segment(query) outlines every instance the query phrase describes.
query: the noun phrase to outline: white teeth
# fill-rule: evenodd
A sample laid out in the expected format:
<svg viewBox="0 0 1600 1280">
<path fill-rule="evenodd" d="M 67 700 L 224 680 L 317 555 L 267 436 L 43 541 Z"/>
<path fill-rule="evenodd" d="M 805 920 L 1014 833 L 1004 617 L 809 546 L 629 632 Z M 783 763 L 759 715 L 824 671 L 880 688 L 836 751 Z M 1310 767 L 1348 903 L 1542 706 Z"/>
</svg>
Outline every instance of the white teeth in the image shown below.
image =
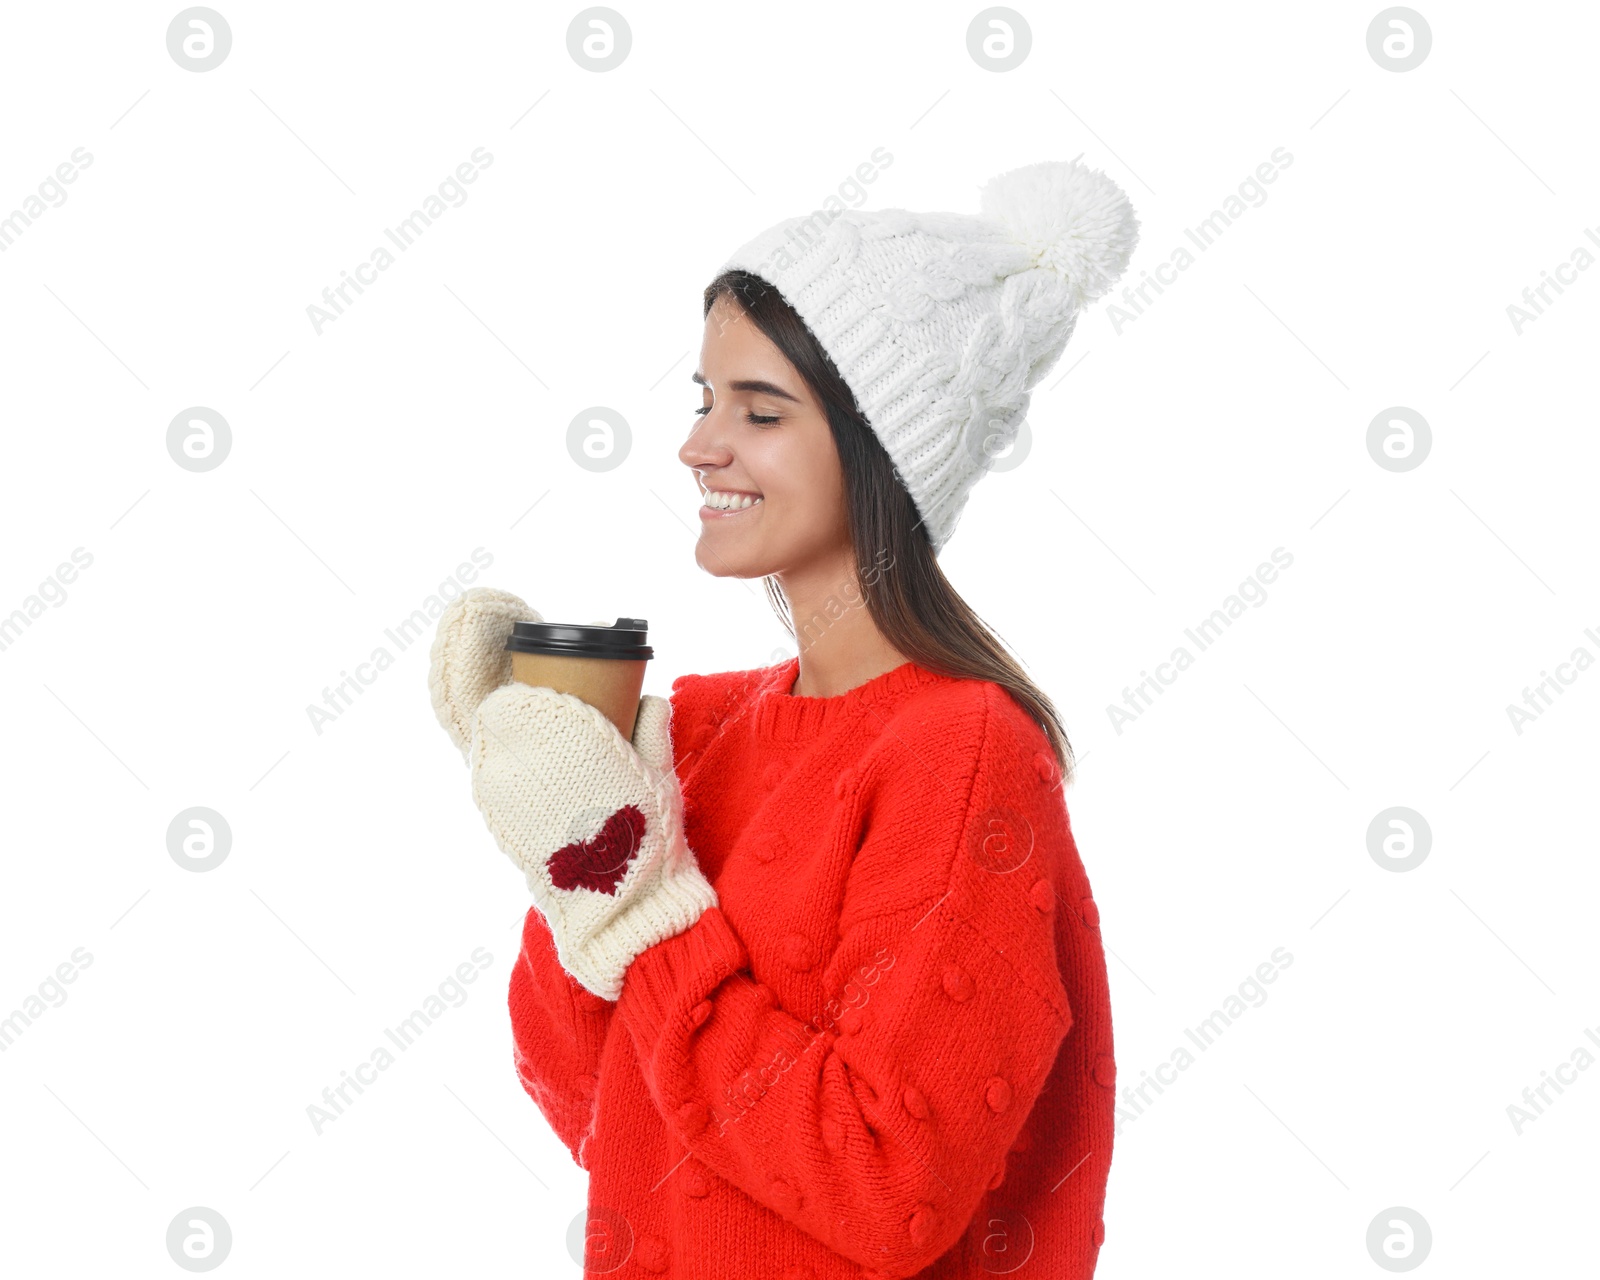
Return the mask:
<svg viewBox="0 0 1600 1280">
<path fill-rule="evenodd" d="M 715 490 L 705 490 L 704 505 L 717 510 L 742 510 L 762 502 L 763 497 L 754 497 Z"/>
</svg>

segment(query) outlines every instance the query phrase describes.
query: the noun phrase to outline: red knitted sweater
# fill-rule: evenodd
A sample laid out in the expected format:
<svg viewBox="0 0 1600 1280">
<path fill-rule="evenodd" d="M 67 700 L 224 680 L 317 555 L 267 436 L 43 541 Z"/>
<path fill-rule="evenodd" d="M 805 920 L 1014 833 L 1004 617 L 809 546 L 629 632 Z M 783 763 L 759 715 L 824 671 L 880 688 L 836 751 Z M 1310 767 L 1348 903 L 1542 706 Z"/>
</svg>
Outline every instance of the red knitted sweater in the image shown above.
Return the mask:
<svg viewBox="0 0 1600 1280">
<path fill-rule="evenodd" d="M 1115 1071 L 1106 971 L 1097 915 L 1045 734 L 997 684 L 940 676 L 909 662 L 835 698 L 794 697 L 797 658 L 769 668 L 676 679 L 671 730 L 689 845 L 720 899 L 694 926 L 635 958 L 616 1004 L 592 995 L 562 970 L 540 911 L 530 908 L 509 994 L 519 1078 L 589 1178 L 587 1275 L 623 1280 L 833 1280 L 845 1277 L 988 1277 L 1017 1270 L 1058 1280 L 1091 1277 L 1104 1235 L 1102 1210 L 1112 1149 Z"/>
</svg>

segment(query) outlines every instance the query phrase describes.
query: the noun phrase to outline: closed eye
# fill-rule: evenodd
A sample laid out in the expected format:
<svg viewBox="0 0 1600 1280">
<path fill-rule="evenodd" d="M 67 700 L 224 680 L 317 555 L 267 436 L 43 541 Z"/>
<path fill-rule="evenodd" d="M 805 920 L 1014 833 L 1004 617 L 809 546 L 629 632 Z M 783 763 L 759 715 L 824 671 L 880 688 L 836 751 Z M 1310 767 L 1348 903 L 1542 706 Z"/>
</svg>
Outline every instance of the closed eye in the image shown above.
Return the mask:
<svg viewBox="0 0 1600 1280">
<path fill-rule="evenodd" d="M 745 417 L 751 425 L 768 425 L 777 423 L 782 419 L 778 416 L 757 415 L 747 410 Z M 711 406 L 704 406 L 693 410 L 697 416 L 702 416 L 709 412 Z"/>
</svg>

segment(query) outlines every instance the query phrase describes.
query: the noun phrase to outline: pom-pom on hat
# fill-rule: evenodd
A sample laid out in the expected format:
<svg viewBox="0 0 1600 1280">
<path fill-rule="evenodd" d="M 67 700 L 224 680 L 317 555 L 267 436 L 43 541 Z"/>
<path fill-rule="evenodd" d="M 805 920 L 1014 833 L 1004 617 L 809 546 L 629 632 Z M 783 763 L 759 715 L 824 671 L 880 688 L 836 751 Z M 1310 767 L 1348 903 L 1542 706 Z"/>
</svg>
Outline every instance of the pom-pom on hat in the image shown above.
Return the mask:
<svg viewBox="0 0 1600 1280">
<path fill-rule="evenodd" d="M 749 240 L 720 269 L 743 269 L 771 283 L 794 308 L 833 360 L 916 504 L 936 554 L 952 534 L 972 486 L 1014 440 L 1028 410 L 1031 390 L 1060 357 L 1083 307 L 1105 295 L 1124 272 L 1137 242 L 1139 225 L 1126 194 L 1113 180 L 1075 160 L 1032 164 L 994 176 L 980 189 L 980 214 L 848 210 L 785 219 Z"/>
</svg>

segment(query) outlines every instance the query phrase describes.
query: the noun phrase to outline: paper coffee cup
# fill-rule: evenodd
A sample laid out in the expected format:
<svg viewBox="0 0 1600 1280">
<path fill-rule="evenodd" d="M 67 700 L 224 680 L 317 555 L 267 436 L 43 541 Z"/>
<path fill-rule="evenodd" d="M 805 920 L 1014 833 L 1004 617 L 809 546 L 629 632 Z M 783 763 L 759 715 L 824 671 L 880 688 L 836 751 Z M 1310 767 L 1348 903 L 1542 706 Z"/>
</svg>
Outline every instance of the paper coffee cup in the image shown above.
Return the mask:
<svg viewBox="0 0 1600 1280">
<path fill-rule="evenodd" d="M 505 648 L 511 653 L 512 675 L 516 681 L 571 694 L 601 711 L 618 729 L 624 738 L 631 741 L 637 715 L 647 661 L 653 656 L 646 619 L 620 618 L 610 626 L 517 622 Z"/>
</svg>

